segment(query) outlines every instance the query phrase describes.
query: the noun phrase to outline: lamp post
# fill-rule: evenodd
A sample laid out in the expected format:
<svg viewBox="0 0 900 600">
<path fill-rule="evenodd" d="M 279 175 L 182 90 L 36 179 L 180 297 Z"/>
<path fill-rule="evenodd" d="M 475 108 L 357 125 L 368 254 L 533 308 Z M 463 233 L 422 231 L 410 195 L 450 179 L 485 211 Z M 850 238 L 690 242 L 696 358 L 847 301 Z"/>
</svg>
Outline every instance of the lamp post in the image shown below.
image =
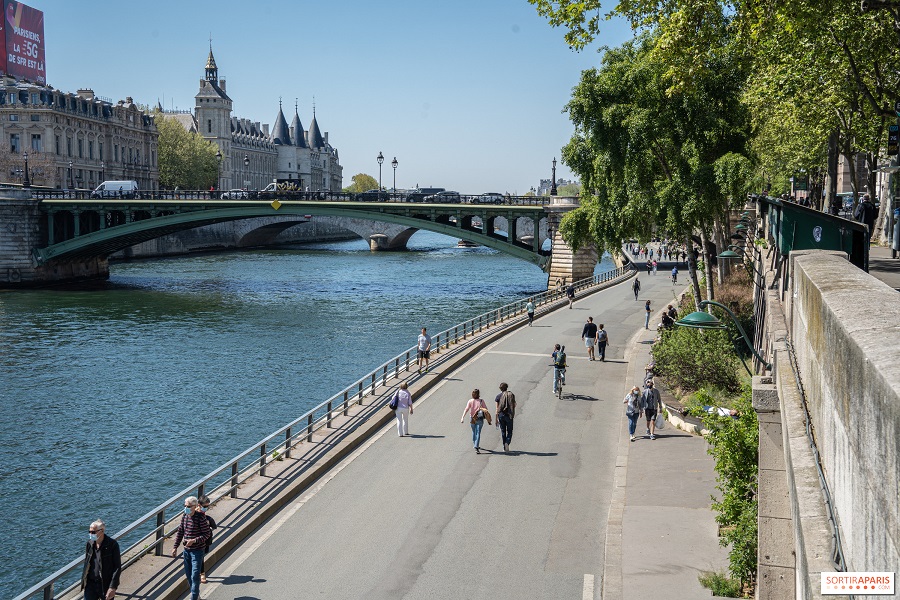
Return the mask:
<svg viewBox="0 0 900 600">
<path fill-rule="evenodd" d="M 384 157 L 381 150 L 376 158 L 379 168 L 379 182 L 378 197 L 380 198 L 381 191 L 382 187 L 381 181 L 382 171 L 382 165 L 384 161 Z"/>
<path fill-rule="evenodd" d="M 101 160 L 101 183 L 106 180 L 105 179 L 105 162 Z"/>
<path fill-rule="evenodd" d="M 73 165 L 73 161 L 70 160 L 69 163 L 70 186 L 71 187 L 69 188 L 74 190 L 74 184 Z"/>
<path fill-rule="evenodd" d="M 557 196 L 558 192 L 556 184 L 556 160 L 554 156 L 552 163 L 552 176 L 550 192 L 550 196 Z"/>
<path fill-rule="evenodd" d="M 220 189 L 221 185 L 221 172 L 222 154 L 220 149 L 217 149 L 216 155 L 217 161 L 217 171 L 216 190 Z"/>
<path fill-rule="evenodd" d="M 246 183 L 248 177 L 249 171 L 250 159 L 248 154 L 245 154 L 243 162 L 245 169 L 244 175 L 242 183 L 242 187 L 249 187 Z"/>
<path fill-rule="evenodd" d="M 676 325 L 687 327 L 702 329 L 727 329 L 727 327 L 712 314 L 700 310 L 691 313 L 676 322 Z M 766 369 L 771 370 L 773 366 L 765 360 L 756 350 L 753 346 L 738 320 L 731 310 L 722 304 L 711 300 L 703 300 L 698 304 L 701 309 L 706 306 L 715 306 L 724 310 L 729 316 L 738 330 L 747 346 L 754 355 Z M 747 367 L 748 373 L 752 374 Z"/>
<path fill-rule="evenodd" d="M 393 168 L 393 192 L 396 193 L 396 171 L 398 164 L 396 157 L 394 157 L 391 163 L 391 164 Z"/>
<path fill-rule="evenodd" d="M 31 185 L 28 166 L 28 154 L 26 150 L 24 153 L 24 171 L 23 188 L 29 188 Z"/>
</svg>

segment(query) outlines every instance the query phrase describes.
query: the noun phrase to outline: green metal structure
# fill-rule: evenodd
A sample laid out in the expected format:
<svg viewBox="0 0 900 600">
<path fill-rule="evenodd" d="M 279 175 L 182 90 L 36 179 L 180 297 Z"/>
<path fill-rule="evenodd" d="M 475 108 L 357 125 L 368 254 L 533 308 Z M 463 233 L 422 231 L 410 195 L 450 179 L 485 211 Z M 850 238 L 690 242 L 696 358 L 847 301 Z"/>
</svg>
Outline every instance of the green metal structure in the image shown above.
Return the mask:
<svg viewBox="0 0 900 600">
<path fill-rule="evenodd" d="M 285 200 L 182 200 L 169 199 L 129 200 L 52 198 L 41 200 L 40 209 L 46 216 L 46 243 L 34 249 L 34 255 L 39 265 L 57 259 L 105 256 L 133 245 L 176 232 L 216 223 L 259 217 L 294 217 L 301 223 L 309 216 L 325 216 L 346 217 L 391 223 L 414 229 L 429 230 L 489 247 L 535 264 L 545 270 L 549 267 L 550 255 L 540 249 L 540 236 L 536 235 L 530 245 L 494 232 L 493 223 L 496 218 L 505 217 L 512 223 L 520 217 L 531 218 L 538 232 L 540 220 L 547 216 L 541 204 L 526 205 L 432 204 L 401 202 L 376 202 Z M 479 219 L 484 227 L 472 225 L 475 218 Z"/>
</svg>

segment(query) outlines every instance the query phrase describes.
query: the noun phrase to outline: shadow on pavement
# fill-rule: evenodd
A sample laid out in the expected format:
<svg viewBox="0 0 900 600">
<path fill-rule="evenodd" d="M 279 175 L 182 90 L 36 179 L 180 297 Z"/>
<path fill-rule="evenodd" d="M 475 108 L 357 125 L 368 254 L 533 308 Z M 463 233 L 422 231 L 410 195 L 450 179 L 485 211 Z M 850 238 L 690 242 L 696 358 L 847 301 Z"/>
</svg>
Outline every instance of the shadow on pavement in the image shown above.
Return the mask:
<svg viewBox="0 0 900 600">
<path fill-rule="evenodd" d="M 562 399 L 562 400 L 585 401 L 597 402 L 599 399 L 595 397 L 581 394 L 568 394 L 564 393 Z"/>
<path fill-rule="evenodd" d="M 444 438 L 447 436 L 441 435 L 431 435 L 413 434 L 409 434 L 405 437 L 416 438 L 420 438 L 424 439 L 431 438 Z"/>
<path fill-rule="evenodd" d="M 240 585 L 250 583 L 265 583 L 267 579 L 260 579 L 250 575 L 230 575 L 220 580 L 221 585 Z M 210 581 L 215 581 L 216 577 L 210 577 Z"/>
</svg>

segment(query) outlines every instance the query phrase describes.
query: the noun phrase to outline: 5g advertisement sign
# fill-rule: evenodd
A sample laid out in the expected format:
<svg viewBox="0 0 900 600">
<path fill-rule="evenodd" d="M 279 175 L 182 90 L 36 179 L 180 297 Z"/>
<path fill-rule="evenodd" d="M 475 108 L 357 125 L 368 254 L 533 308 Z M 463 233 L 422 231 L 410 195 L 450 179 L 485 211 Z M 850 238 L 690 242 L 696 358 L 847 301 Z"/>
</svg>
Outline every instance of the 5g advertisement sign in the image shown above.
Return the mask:
<svg viewBox="0 0 900 600">
<path fill-rule="evenodd" d="M 13 77 L 44 85 L 46 84 L 44 29 L 44 13 L 15 0 L 3 0 L 4 16 L 0 33 L 0 45 L 6 48 L 6 59 L 0 61 L 0 70 Z"/>
</svg>

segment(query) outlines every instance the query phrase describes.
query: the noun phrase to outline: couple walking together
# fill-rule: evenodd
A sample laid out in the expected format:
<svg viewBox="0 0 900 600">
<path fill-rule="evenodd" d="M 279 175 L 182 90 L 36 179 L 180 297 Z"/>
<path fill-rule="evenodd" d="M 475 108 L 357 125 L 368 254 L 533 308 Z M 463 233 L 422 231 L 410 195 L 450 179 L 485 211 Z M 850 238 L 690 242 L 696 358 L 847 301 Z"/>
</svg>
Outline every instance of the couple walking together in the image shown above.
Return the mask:
<svg viewBox="0 0 900 600">
<path fill-rule="evenodd" d="M 655 388 L 653 380 L 649 378 L 645 384 L 645 389 L 642 391 L 635 385 L 622 402 L 626 405 L 626 414 L 628 422 L 630 441 L 635 441 L 635 433 L 638 419 L 643 412 L 647 422 L 647 433 L 652 441 L 656 439 L 655 431 L 657 427 L 657 419 L 662 417 L 662 404 L 659 390 Z"/>
<path fill-rule="evenodd" d="M 595 361 L 595 344 L 596 346 L 596 352 L 599 356 L 600 361 L 605 361 L 605 353 L 608 342 L 608 335 L 604 328 L 604 324 L 594 324 L 592 317 L 588 317 L 587 321 L 584 326 L 581 336 L 587 349 L 589 361 Z"/>
<path fill-rule="evenodd" d="M 497 427 L 500 429 L 504 452 L 508 452 L 512 437 L 516 403 L 514 394 L 508 390 L 508 383 L 500 383 L 500 393 L 495 397 Z M 480 390 L 476 388 L 472 392 L 471 397 L 468 401 L 461 417 L 460 423 L 464 423 L 467 416 L 469 417 L 472 433 L 472 440 L 475 451 L 480 454 L 480 443 L 481 431 L 486 420 L 489 426 L 492 422 L 491 415 L 484 400 L 480 396 Z"/>
</svg>

